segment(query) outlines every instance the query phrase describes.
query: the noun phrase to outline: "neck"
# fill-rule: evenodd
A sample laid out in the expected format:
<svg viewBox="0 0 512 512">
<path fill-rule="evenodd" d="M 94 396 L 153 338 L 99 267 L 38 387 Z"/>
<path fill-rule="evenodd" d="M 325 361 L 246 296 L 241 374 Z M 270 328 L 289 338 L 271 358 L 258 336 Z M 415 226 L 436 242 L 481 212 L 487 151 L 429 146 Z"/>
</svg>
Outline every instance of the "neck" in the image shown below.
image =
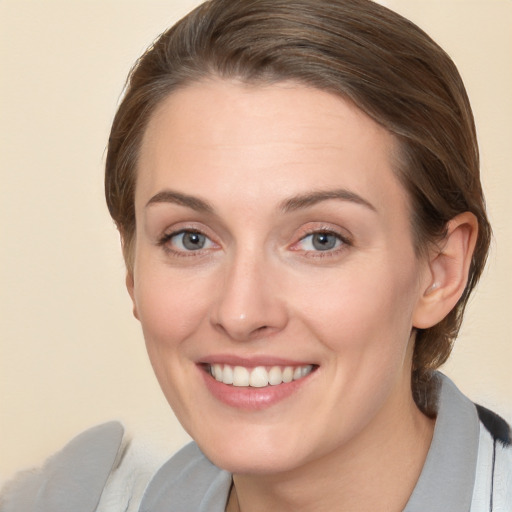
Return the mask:
<svg viewBox="0 0 512 512">
<path fill-rule="evenodd" d="M 231 512 L 253 512 L 262 510 L 301 511 L 377 512 L 381 511 L 392 512 L 403 510 L 419 477 L 431 443 L 435 421 L 428 418 L 419 411 L 410 395 L 398 399 L 399 403 L 384 408 L 369 426 L 350 442 L 350 446 L 341 446 L 326 456 L 283 474 L 258 475 L 248 474 L 232 476 L 234 484 L 226 511 Z M 386 410 L 395 411 L 390 414 Z"/>
</svg>

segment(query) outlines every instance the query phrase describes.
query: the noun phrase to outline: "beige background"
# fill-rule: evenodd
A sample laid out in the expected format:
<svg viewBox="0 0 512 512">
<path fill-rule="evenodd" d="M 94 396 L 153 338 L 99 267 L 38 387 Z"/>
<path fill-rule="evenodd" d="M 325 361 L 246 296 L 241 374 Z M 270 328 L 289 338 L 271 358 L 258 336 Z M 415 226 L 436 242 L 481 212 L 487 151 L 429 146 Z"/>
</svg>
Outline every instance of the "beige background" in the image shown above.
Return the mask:
<svg viewBox="0 0 512 512">
<path fill-rule="evenodd" d="M 124 271 L 116 233 L 106 211 L 102 194 L 102 163 L 110 123 L 127 73 L 134 60 L 157 34 L 199 2 L 191 0 L 0 0 L 0 315 L 0 480 L 20 468 L 37 464 L 83 428 L 114 418 L 123 420 L 131 432 L 159 450 L 163 458 L 187 440 L 162 397 L 145 356 L 144 345 L 123 284 Z M 481 143 L 483 179 L 496 238 L 487 271 L 470 308 L 455 353 L 445 370 L 469 396 L 488 405 L 512 420 L 511 334 L 512 300 L 512 202 L 509 197 L 512 189 L 512 0 L 391 0 L 384 3 L 416 21 L 444 46 L 459 66 L 472 99 Z"/>
</svg>

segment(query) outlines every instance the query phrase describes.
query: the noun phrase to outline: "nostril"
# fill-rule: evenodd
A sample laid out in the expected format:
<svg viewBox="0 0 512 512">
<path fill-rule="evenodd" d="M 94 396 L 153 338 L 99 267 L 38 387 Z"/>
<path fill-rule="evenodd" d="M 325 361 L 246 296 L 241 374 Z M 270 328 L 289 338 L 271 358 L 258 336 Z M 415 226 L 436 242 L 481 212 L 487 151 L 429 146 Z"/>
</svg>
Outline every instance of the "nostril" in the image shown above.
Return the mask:
<svg viewBox="0 0 512 512">
<path fill-rule="evenodd" d="M 221 323 L 215 323 L 215 327 L 226 335 L 237 340 L 246 340 L 246 341 L 259 339 L 271 334 L 274 329 L 268 325 L 263 325 L 256 327 L 245 325 L 228 325 Z"/>
</svg>

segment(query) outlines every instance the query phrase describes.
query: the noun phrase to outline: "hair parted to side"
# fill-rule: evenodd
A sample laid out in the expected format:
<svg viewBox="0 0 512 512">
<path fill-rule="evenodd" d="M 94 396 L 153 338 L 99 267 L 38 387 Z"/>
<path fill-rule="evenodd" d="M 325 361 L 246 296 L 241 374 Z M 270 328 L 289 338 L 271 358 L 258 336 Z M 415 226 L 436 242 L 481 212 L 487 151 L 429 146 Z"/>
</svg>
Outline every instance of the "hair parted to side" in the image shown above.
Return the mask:
<svg viewBox="0 0 512 512">
<path fill-rule="evenodd" d="M 139 59 L 130 73 L 124 97 L 114 119 L 107 152 L 105 185 L 108 208 L 120 232 L 128 273 L 133 271 L 135 227 L 134 196 L 137 174 L 137 160 L 142 138 L 150 116 L 163 99 L 173 91 L 188 84 L 213 77 L 238 80 L 257 85 L 289 80 L 333 93 L 351 101 L 396 137 L 400 148 L 395 169 L 410 198 L 412 213 L 411 225 L 418 254 L 443 237 L 447 222 L 460 213 L 470 211 L 478 218 L 479 233 L 465 292 L 454 309 L 437 326 L 417 332 L 414 357 L 413 388 L 417 404 L 429 413 L 422 401 L 431 372 L 447 359 L 459 329 L 466 303 L 483 270 L 491 237 L 479 175 L 479 155 L 472 112 L 460 75 L 448 55 L 417 26 L 387 8 L 368 0 L 210 0 L 201 5 L 161 35 Z"/>
</svg>

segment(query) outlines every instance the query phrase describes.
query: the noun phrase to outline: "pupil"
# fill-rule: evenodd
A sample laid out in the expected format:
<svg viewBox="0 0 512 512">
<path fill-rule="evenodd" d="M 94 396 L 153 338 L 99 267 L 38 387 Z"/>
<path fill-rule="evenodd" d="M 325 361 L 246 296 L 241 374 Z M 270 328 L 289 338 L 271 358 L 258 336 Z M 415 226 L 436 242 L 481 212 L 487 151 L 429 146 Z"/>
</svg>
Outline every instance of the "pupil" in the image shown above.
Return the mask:
<svg viewBox="0 0 512 512">
<path fill-rule="evenodd" d="M 200 233 L 185 233 L 183 237 L 183 243 L 184 247 L 190 250 L 197 250 L 203 248 L 205 243 L 205 236 Z"/>
<path fill-rule="evenodd" d="M 326 233 L 318 233 L 313 235 L 312 243 L 315 249 L 322 251 L 332 249 L 335 247 L 337 239 L 334 235 Z"/>
</svg>

